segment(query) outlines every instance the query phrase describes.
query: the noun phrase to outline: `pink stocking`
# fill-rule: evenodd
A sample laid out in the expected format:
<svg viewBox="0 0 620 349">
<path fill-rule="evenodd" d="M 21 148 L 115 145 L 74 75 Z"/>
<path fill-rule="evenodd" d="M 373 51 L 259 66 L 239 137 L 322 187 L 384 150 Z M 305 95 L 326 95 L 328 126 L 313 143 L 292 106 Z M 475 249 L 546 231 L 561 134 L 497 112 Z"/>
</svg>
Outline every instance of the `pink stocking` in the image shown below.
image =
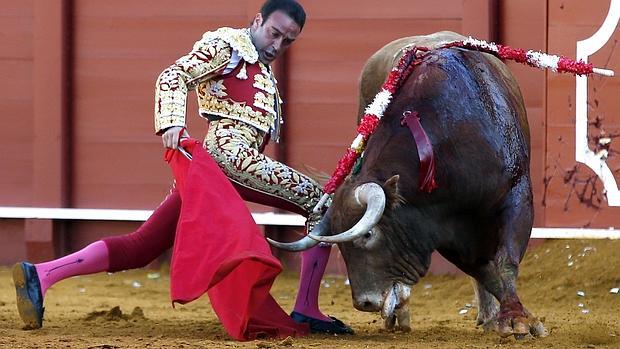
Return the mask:
<svg viewBox="0 0 620 349">
<path fill-rule="evenodd" d="M 107 246 L 102 240 L 92 243 L 81 250 L 66 256 L 52 261 L 36 264 L 35 265 L 41 286 L 41 292 L 44 297 L 48 288 L 57 282 L 72 276 L 90 274 L 98 272 L 107 271 L 109 262 Z"/>
<path fill-rule="evenodd" d="M 302 253 L 302 262 L 299 289 L 294 309 L 297 312 L 312 318 L 324 321 L 333 321 L 325 315 L 319 310 L 318 299 L 322 278 L 328 261 L 331 250 L 331 245 L 323 247 L 319 245 L 307 250 Z"/>
</svg>

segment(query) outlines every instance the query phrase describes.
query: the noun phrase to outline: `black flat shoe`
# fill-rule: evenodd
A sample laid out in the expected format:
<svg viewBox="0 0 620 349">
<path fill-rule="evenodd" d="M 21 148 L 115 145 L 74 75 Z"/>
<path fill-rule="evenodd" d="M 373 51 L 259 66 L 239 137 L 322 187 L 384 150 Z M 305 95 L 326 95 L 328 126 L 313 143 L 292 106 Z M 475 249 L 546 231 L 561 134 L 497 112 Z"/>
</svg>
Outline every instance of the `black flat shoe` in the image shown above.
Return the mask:
<svg viewBox="0 0 620 349">
<path fill-rule="evenodd" d="M 15 286 L 18 311 L 21 318 L 25 324 L 24 329 L 28 330 L 41 328 L 42 326 L 44 309 L 40 283 L 36 269 L 33 264 L 25 262 L 14 264 L 12 271 L 13 281 Z"/>
<path fill-rule="evenodd" d="M 353 335 L 354 331 L 348 326 L 341 321 L 334 317 L 330 316 L 333 321 L 325 321 L 312 318 L 300 313 L 293 311 L 290 315 L 293 320 L 298 323 L 308 323 L 310 326 L 311 333 L 339 334 L 349 334 Z"/>
</svg>

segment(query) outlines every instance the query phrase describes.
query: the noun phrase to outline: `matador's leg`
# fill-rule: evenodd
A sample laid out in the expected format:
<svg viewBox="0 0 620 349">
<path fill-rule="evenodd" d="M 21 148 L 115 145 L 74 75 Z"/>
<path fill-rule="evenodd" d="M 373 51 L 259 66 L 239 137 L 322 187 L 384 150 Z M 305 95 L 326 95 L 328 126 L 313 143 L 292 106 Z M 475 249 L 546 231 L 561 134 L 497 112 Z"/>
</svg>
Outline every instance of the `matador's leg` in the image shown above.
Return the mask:
<svg viewBox="0 0 620 349">
<path fill-rule="evenodd" d="M 211 122 L 204 146 L 219 165 L 225 174 L 233 183 L 245 200 L 280 208 L 309 217 L 312 210 L 319 200 L 323 193 L 319 184 L 307 176 L 259 152 L 259 148 L 265 135 L 255 128 L 242 122 L 229 119 L 222 119 Z"/>
<path fill-rule="evenodd" d="M 88 274 L 105 271 L 116 271 L 144 266 L 153 260 L 173 244 L 177 222 L 181 205 L 181 200 L 177 191 L 172 191 L 146 222 L 139 227 L 135 232 L 121 236 L 108 237 L 95 242 L 76 252 L 58 259 L 37 264 L 33 264 L 25 262 L 17 263 L 13 268 L 13 278 L 16 290 L 17 305 L 20 316 L 28 329 L 40 328 L 43 323 L 43 302 L 46 290 L 54 284 L 71 276 Z"/>
<path fill-rule="evenodd" d="M 265 135 L 252 126 L 230 119 L 222 119 L 211 122 L 204 146 L 233 183 L 244 199 L 262 204 L 285 209 L 308 217 L 307 225 L 310 229 L 320 220 L 320 214 L 313 214 L 312 210 L 321 198 L 323 192 L 318 183 L 307 176 L 262 154 L 258 151 Z M 344 333 L 354 333 L 351 329 L 340 321 L 326 316 L 319 310 L 318 298 L 322 277 L 331 251 L 330 247 L 317 246 L 302 253 L 302 261 L 299 290 L 294 310 L 292 316 L 296 321 L 309 323 L 313 332 Z"/>
</svg>

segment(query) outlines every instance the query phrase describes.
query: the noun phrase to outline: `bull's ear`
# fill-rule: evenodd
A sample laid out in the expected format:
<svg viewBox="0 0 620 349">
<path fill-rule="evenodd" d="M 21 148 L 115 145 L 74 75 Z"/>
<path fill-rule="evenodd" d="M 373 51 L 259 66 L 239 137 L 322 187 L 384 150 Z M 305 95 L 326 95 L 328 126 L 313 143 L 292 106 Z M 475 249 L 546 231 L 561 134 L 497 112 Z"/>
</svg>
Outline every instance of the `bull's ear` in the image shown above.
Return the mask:
<svg viewBox="0 0 620 349">
<path fill-rule="evenodd" d="M 401 196 L 399 192 L 398 183 L 400 176 L 398 175 L 394 175 L 385 182 L 383 187 L 387 197 L 389 206 L 393 208 L 399 205 L 403 202 L 403 198 Z"/>
<path fill-rule="evenodd" d="M 397 173 L 396 175 L 394 175 L 387 180 L 386 181 L 384 185 L 385 190 L 392 191 L 396 193 L 398 192 L 398 182 L 400 177 Z"/>
</svg>

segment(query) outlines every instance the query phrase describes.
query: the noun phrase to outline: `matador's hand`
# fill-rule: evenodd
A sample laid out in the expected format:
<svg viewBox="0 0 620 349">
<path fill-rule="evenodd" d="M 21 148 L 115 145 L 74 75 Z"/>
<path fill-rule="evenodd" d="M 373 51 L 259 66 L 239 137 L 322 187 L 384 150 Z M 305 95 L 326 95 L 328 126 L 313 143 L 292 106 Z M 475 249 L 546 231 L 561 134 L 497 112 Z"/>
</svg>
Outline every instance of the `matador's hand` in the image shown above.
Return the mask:
<svg viewBox="0 0 620 349">
<path fill-rule="evenodd" d="M 178 147 L 179 139 L 181 136 L 181 132 L 183 131 L 183 137 L 190 137 L 183 127 L 175 126 L 166 130 L 162 135 L 162 140 L 164 148 L 177 149 Z"/>
</svg>

